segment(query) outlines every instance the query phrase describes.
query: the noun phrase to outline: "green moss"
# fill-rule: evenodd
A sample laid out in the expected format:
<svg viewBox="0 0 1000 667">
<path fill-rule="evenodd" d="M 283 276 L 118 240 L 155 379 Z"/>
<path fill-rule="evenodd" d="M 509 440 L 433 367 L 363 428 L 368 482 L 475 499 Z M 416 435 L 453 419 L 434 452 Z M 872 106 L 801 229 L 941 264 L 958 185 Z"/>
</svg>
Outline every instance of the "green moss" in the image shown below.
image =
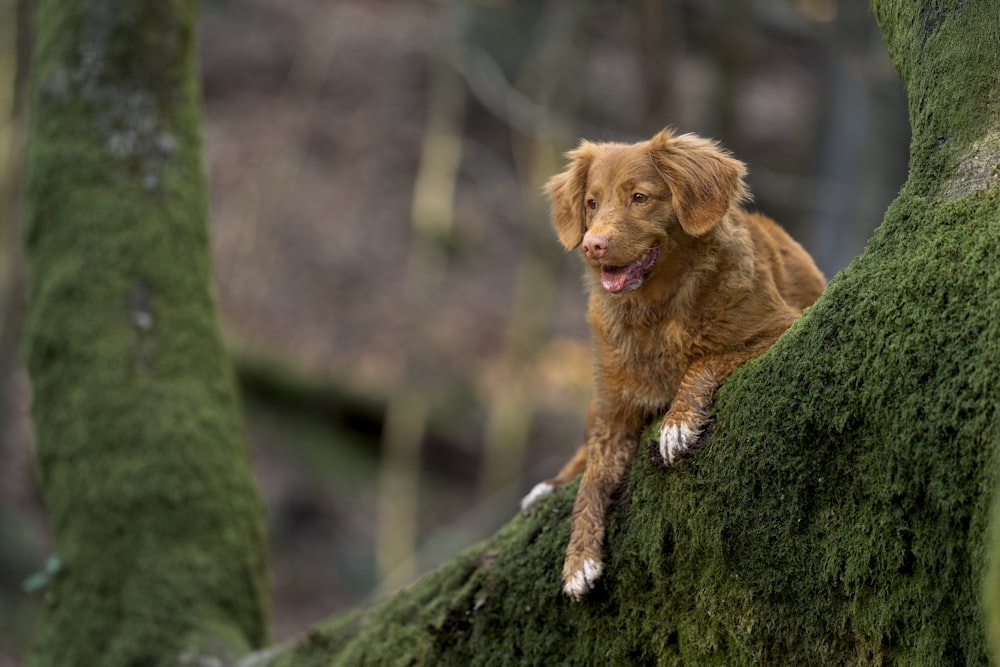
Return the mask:
<svg viewBox="0 0 1000 667">
<path fill-rule="evenodd" d="M 32 123 L 28 162 L 28 250 L 31 269 L 26 354 L 32 382 L 39 476 L 64 568 L 53 584 L 53 604 L 36 642 L 31 665 L 159 664 L 174 659 L 197 632 L 199 645 L 210 645 L 205 629 L 238 652 L 263 643 L 267 638 L 262 510 L 248 468 L 232 377 L 216 324 L 208 251 L 207 208 L 201 154 L 194 2 L 166 2 L 143 8 L 105 2 L 43 2 L 38 5 Z"/>
<path fill-rule="evenodd" d="M 997 54 L 997 41 L 1000 36 L 1000 17 L 994 4 L 988 0 L 873 0 L 872 5 L 893 60 L 906 88 L 913 138 L 911 146 L 911 187 L 920 188 L 919 194 L 932 197 L 955 170 L 958 158 L 971 143 L 995 127 L 1000 116 L 1000 84 L 997 77 L 1000 61 Z"/>
<path fill-rule="evenodd" d="M 744 508 L 726 521 L 734 532 L 747 523 L 765 529 L 733 550 L 735 561 L 749 568 L 742 576 L 755 596 L 784 589 L 797 604 L 771 642 L 784 637 L 839 637 L 837 653 L 852 663 L 866 655 L 900 664 L 940 664 L 943 659 L 961 655 L 973 665 L 986 661 L 978 592 L 985 570 L 988 507 L 997 470 L 992 445 L 997 442 L 997 371 L 990 359 L 1000 358 L 1000 312 L 993 296 L 1000 285 L 990 260 L 1000 225 L 995 192 L 930 210 L 901 198 L 864 255 L 832 283 L 820 303 L 763 359 L 744 367 L 718 394 L 720 420 L 712 448 L 733 452 L 738 469 L 765 470 L 758 480 L 740 474 L 725 478 L 725 492 L 715 509 Z M 815 663 L 822 656 L 807 644 L 798 648 L 804 661 Z"/>
</svg>

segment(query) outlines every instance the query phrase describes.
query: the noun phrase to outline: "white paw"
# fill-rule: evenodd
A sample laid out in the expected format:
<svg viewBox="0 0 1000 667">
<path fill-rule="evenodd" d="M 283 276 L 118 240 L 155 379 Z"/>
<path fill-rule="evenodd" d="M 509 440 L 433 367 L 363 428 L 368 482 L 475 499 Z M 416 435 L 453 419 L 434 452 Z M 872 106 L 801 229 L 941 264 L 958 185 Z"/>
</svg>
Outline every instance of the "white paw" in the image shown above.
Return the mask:
<svg viewBox="0 0 1000 667">
<path fill-rule="evenodd" d="M 571 575 L 564 581 L 563 588 L 564 593 L 575 601 L 578 601 L 593 588 L 595 583 L 600 577 L 603 571 L 603 564 L 600 560 L 588 559 L 584 561 L 582 568 Z"/>
<path fill-rule="evenodd" d="M 553 485 L 547 482 L 540 482 L 534 486 L 532 490 L 521 500 L 521 509 L 522 513 L 528 513 L 533 506 L 540 500 L 551 494 L 555 488 Z"/>
<path fill-rule="evenodd" d="M 699 436 L 699 432 L 691 428 L 685 423 L 674 423 L 665 421 L 661 428 L 659 442 L 661 455 L 665 463 L 672 464 L 677 456 L 695 442 Z"/>
</svg>

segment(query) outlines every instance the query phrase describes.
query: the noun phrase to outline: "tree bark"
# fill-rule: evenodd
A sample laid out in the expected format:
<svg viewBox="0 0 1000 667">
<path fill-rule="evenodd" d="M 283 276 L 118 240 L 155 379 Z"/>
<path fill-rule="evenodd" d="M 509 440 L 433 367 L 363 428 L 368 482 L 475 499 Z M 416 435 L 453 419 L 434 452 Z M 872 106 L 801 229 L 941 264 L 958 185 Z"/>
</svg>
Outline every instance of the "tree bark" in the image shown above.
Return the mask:
<svg viewBox="0 0 1000 667">
<path fill-rule="evenodd" d="M 663 471 L 641 454 L 609 526 L 605 577 L 584 602 L 572 603 L 560 594 L 559 577 L 575 486 L 556 493 L 527 518 L 517 517 L 492 538 L 383 602 L 321 623 L 290 643 L 247 659 L 243 665 L 414 665 L 628 664 L 699 665 L 900 665 L 985 664 L 990 655 L 984 597 L 1000 610 L 996 574 L 984 596 L 1000 441 L 1000 269 L 995 258 L 1000 222 L 998 177 L 1000 6 L 992 0 L 875 0 L 874 10 L 907 92 L 913 132 L 910 177 L 862 255 L 832 280 L 823 297 L 765 355 L 742 366 L 716 394 L 715 429 L 700 456 Z"/>
<path fill-rule="evenodd" d="M 123 0 L 40 0 L 36 5 L 27 181 L 27 246 L 30 268 L 26 355 L 32 382 L 38 476 L 55 534 L 60 566 L 49 587 L 47 616 L 33 645 L 30 666 L 194 664 L 240 655 L 267 642 L 266 585 L 262 507 L 249 470 L 231 372 L 216 323 L 208 243 L 206 188 L 201 159 L 197 2 L 188 0 L 136 3 Z"/>
</svg>

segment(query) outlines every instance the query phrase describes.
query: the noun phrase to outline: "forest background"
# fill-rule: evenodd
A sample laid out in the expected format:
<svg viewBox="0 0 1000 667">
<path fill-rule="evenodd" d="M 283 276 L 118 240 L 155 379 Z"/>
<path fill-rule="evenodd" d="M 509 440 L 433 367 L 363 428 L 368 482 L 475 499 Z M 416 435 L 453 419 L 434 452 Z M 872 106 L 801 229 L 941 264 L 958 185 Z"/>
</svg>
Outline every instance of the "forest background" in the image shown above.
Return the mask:
<svg viewBox="0 0 1000 667">
<path fill-rule="evenodd" d="M 756 206 L 776 218 L 811 251 L 830 278 L 859 252 L 905 177 L 909 132 L 902 90 L 868 6 L 847 0 L 529 1 L 464 2 L 217 0 L 202 2 L 202 49 L 213 250 L 221 321 L 241 387 L 248 445 L 268 511 L 274 639 L 279 640 L 319 619 L 395 589 L 499 528 L 516 510 L 519 495 L 555 470 L 578 443 L 591 381 L 579 260 L 562 252 L 551 233 L 539 187 L 579 137 L 636 141 L 667 125 L 717 138 L 749 164 Z M 0 667 L 18 664 L 45 597 L 33 588 L 53 548 L 32 473 L 28 379 L 19 357 L 25 304 L 20 230 L 29 2 L 0 0 L 0 460 Z"/>
</svg>

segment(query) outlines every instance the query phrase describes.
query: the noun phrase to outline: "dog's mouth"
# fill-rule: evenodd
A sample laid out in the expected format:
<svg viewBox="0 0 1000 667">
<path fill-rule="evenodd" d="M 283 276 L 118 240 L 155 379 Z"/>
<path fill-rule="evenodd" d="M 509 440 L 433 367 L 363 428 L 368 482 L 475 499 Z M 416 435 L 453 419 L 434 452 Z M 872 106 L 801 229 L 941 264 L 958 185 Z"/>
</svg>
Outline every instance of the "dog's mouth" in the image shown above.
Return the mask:
<svg viewBox="0 0 1000 667">
<path fill-rule="evenodd" d="M 635 261 L 625 266 L 604 266 L 601 270 L 600 281 L 603 288 L 609 293 L 620 293 L 633 291 L 641 285 L 657 260 L 659 251 L 659 244 L 655 244 L 646 254 Z"/>
</svg>

